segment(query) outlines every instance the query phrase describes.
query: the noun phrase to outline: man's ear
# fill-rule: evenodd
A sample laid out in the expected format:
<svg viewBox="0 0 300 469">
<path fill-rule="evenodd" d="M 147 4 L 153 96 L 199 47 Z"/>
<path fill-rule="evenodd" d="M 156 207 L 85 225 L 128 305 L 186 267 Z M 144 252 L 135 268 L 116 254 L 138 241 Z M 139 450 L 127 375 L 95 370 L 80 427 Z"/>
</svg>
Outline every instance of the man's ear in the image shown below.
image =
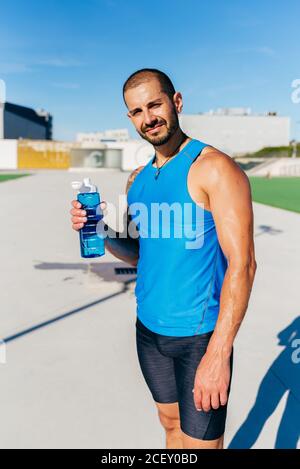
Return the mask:
<svg viewBox="0 0 300 469">
<path fill-rule="evenodd" d="M 175 94 L 173 96 L 173 102 L 176 109 L 179 114 L 181 112 L 183 107 L 183 103 L 182 96 L 180 92 L 175 92 Z"/>
</svg>

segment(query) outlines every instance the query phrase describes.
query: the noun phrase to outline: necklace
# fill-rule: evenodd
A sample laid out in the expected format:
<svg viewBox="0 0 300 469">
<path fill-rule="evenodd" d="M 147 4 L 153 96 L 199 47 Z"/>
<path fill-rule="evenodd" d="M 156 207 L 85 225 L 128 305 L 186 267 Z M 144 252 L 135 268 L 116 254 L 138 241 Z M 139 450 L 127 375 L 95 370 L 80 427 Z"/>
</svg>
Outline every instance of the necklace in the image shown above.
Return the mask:
<svg viewBox="0 0 300 469">
<path fill-rule="evenodd" d="M 161 168 L 173 157 L 176 155 L 178 150 L 184 141 L 188 138 L 187 135 L 184 134 L 184 138 L 175 150 L 175 151 L 174 155 L 173 155 L 167 159 L 166 160 L 159 168 L 157 165 L 156 158 L 156 154 L 155 156 L 155 160 L 157 171 L 156 169 L 155 175 L 155 179 L 157 179 L 160 173 Z"/>
</svg>

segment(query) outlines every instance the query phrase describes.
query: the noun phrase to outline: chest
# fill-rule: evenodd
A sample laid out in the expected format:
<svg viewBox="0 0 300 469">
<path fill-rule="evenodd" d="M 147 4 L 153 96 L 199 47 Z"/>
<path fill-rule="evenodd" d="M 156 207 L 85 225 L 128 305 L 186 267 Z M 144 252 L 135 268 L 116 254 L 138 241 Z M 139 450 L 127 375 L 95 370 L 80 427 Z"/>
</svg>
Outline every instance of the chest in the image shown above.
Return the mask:
<svg viewBox="0 0 300 469">
<path fill-rule="evenodd" d="M 155 167 L 149 167 L 147 171 L 138 175 L 131 188 L 128 194 L 128 203 L 133 204 L 140 203 L 148 206 L 154 203 L 177 204 L 183 205 L 189 203 L 195 204 L 205 208 L 206 210 L 210 210 L 209 202 L 209 198 L 202 186 L 205 182 L 204 177 L 200 173 L 197 160 L 188 167 L 178 167 L 178 171 L 174 171 L 174 166 L 170 172 L 165 168 L 160 172 L 159 176 L 155 179 Z"/>
</svg>

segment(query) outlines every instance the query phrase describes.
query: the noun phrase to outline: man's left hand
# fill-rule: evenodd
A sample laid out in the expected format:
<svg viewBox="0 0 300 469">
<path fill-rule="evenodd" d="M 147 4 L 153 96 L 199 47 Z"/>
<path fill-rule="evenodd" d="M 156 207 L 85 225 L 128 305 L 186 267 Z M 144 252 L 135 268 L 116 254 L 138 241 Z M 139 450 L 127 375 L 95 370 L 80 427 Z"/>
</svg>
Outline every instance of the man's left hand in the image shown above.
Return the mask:
<svg viewBox="0 0 300 469">
<path fill-rule="evenodd" d="M 195 376 L 193 394 L 194 392 L 194 402 L 197 410 L 209 411 L 211 408 L 216 409 L 221 405 L 225 405 L 227 403 L 228 395 L 228 390 L 230 379 L 230 357 L 223 357 L 220 353 L 213 351 L 207 351 L 200 362 L 197 369 Z"/>
</svg>

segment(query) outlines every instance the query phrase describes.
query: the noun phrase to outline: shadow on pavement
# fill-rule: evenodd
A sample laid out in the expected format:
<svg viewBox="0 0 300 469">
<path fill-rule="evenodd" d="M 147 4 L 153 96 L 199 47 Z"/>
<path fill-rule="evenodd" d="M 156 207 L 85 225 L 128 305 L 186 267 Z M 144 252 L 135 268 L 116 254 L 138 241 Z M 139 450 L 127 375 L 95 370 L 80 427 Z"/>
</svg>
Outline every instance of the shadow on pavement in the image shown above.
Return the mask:
<svg viewBox="0 0 300 469">
<path fill-rule="evenodd" d="M 10 342 L 30 333 L 47 326 L 53 323 L 66 318 L 77 313 L 81 312 L 86 309 L 96 305 L 113 298 L 124 293 L 128 291 L 128 285 L 135 281 L 135 276 L 133 279 L 125 280 L 127 281 L 122 281 L 123 285 L 123 289 L 119 291 L 106 296 L 92 302 L 86 304 L 55 317 L 32 326 L 16 333 L 1 340 L 5 343 Z"/>
<path fill-rule="evenodd" d="M 114 269 L 119 269 L 127 267 L 127 264 L 123 262 L 90 262 L 72 263 L 50 262 L 45 262 L 35 261 L 38 262 L 34 266 L 35 269 L 44 270 L 64 270 L 68 271 L 75 270 L 79 270 L 86 274 L 91 274 L 106 282 L 113 282 L 124 283 L 124 276 L 116 274 L 116 270 Z M 132 276 L 136 277 L 136 274 L 129 274 L 129 279 Z M 73 278 L 69 276 L 63 280 L 66 280 Z M 126 277 L 128 280 L 128 273 Z"/>
<path fill-rule="evenodd" d="M 240 448 L 248 449 L 253 446 L 260 434 L 267 420 L 274 412 L 285 393 L 288 393 L 286 403 L 277 432 L 275 444 L 275 449 L 284 448 L 288 449 L 297 447 L 298 440 L 300 436 L 300 315 L 294 321 L 278 334 L 279 345 L 285 347 L 272 364 L 260 384 L 255 402 L 246 419 L 237 432 L 228 447 L 229 449 Z"/>
<path fill-rule="evenodd" d="M 259 225 L 258 228 L 259 228 L 259 232 L 255 234 L 255 237 L 265 234 L 275 235 L 279 234 L 283 232 L 283 230 L 277 229 L 272 227 L 268 225 Z"/>
</svg>

